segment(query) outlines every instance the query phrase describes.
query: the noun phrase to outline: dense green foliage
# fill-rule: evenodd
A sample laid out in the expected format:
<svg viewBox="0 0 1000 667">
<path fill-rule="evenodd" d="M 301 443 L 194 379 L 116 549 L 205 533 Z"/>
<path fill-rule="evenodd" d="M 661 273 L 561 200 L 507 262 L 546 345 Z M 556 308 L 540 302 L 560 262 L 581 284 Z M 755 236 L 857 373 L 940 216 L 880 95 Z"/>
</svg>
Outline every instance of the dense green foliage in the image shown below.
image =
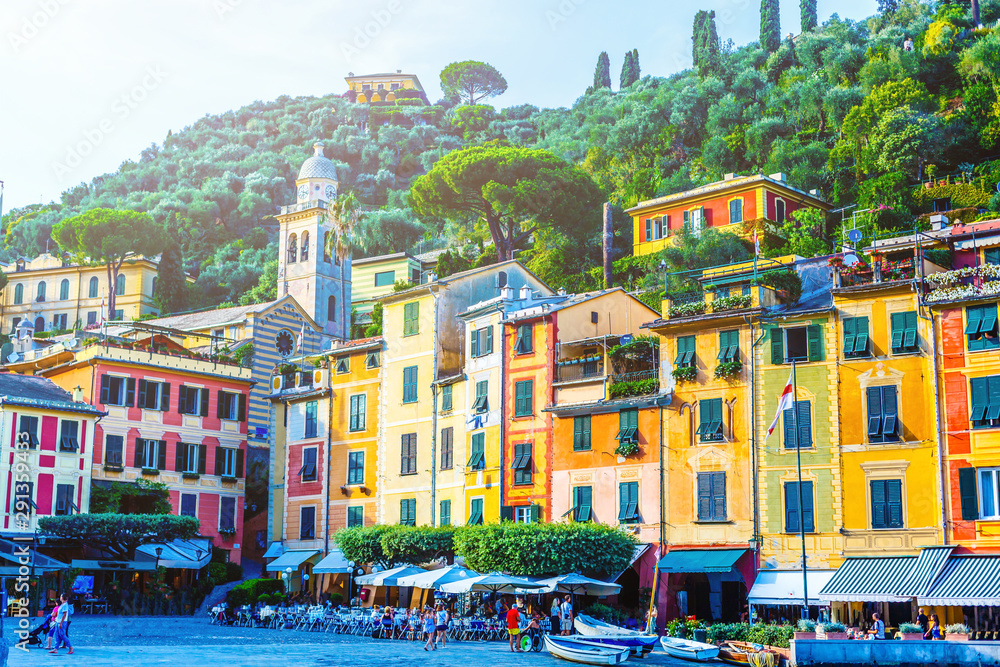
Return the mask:
<svg viewBox="0 0 1000 667">
<path fill-rule="evenodd" d="M 796 627 L 789 625 L 784 625 L 735 623 L 710 625 L 707 629 L 707 641 L 714 643 L 728 640 L 748 642 L 783 648 L 788 648 Z"/>
<path fill-rule="evenodd" d="M 426 526 L 394 526 L 393 529 L 382 534 L 381 539 L 382 550 L 388 562 L 419 564 L 426 563 L 441 557 L 451 558 L 454 554 L 454 546 L 453 539 L 455 528 L 448 526 L 434 528 Z"/>
<path fill-rule="evenodd" d="M 620 75 L 620 89 L 624 91 L 634 83 L 639 80 L 641 73 L 639 62 L 638 50 L 634 49 L 631 51 L 627 51 L 624 57 L 622 69 Z"/>
<path fill-rule="evenodd" d="M 199 535 L 200 521 L 194 517 L 165 514 L 91 514 L 85 513 L 60 516 L 45 516 L 38 519 L 38 531 L 57 537 L 76 540 L 91 547 L 101 549 L 123 560 L 134 560 L 137 548 L 145 544 L 171 541 L 177 539 L 190 539 Z"/>
<path fill-rule="evenodd" d="M 611 88 L 610 61 L 607 51 L 602 51 L 599 57 L 595 70 L 593 88 L 595 90 L 601 88 Z"/>
<path fill-rule="evenodd" d="M 700 10 L 695 14 L 693 29 L 693 64 L 699 75 L 703 77 L 718 71 L 721 64 L 720 42 L 715 21 L 715 12 Z"/>
<path fill-rule="evenodd" d="M 507 90 L 507 82 L 498 70 L 487 63 L 476 61 L 463 61 L 449 64 L 440 74 L 441 87 L 446 95 L 459 97 L 464 104 L 475 105 L 484 100 L 501 94 Z"/>
<path fill-rule="evenodd" d="M 170 238 L 162 251 L 157 274 L 156 290 L 153 296 L 156 305 L 162 314 L 179 312 L 186 309 L 188 293 L 188 286 L 184 270 L 180 246 L 175 239 Z"/>
<path fill-rule="evenodd" d="M 363 526 L 347 528 L 337 531 L 334 535 L 334 541 L 336 545 L 343 553 L 346 559 L 361 564 L 372 564 L 387 568 L 391 566 L 391 560 L 385 555 L 381 541 L 383 535 L 397 528 L 397 526 L 383 525 Z"/>
<path fill-rule="evenodd" d="M 168 487 L 163 483 L 140 478 L 133 483 L 115 481 L 108 483 L 94 484 L 91 491 L 89 512 L 93 513 L 128 514 L 168 514 L 172 511 L 170 503 Z"/>
<path fill-rule="evenodd" d="M 780 28 L 780 13 L 779 0 L 762 0 L 760 14 L 760 46 L 768 53 L 773 53 L 778 50 L 781 41 Z"/>
<path fill-rule="evenodd" d="M 237 608 L 243 605 L 253 605 L 259 601 L 261 597 L 284 593 L 286 584 L 282 579 L 258 578 L 260 579 L 252 579 L 242 582 L 233 588 L 227 593 L 226 600 L 231 608 Z"/>
</svg>

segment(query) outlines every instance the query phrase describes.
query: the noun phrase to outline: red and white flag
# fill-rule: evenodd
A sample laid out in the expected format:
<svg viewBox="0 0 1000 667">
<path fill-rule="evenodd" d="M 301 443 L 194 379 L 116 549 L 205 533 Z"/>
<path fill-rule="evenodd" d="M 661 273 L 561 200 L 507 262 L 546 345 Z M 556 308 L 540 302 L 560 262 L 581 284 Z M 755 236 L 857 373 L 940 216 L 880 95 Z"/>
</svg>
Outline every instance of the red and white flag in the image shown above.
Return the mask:
<svg viewBox="0 0 1000 667">
<path fill-rule="evenodd" d="M 100 322 L 102 325 L 105 321 L 105 301 L 103 295 L 100 310 Z"/>
<path fill-rule="evenodd" d="M 792 408 L 793 404 L 793 388 L 792 375 L 790 375 L 780 397 L 775 417 L 768 429 L 767 434 L 769 437 L 779 423 L 779 420 L 784 410 Z"/>
<path fill-rule="evenodd" d="M 300 349 L 303 345 L 305 333 L 305 322 L 303 321 L 300 331 L 297 338 L 297 348 Z"/>
</svg>

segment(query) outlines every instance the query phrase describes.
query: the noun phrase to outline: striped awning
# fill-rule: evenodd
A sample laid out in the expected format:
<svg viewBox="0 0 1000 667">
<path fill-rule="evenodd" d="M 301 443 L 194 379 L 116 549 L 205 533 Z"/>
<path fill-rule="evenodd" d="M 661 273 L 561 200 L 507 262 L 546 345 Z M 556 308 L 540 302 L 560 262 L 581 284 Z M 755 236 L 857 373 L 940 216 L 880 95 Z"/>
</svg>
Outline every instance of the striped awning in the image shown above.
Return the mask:
<svg viewBox="0 0 1000 667">
<path fill-rule="evenodd" d="M 900 557 L 866 557 L 846 559 L 829 582 L 820 591 L 818 597 L 823 601 L 896 602 L 909 602 L 911 597 L 900 595 L 900 590 L 909 577 L 917 560 L 917 556 L 902 556 Z"/>
<path fill-rule="evenodd" d="M 916 597 L 924 595 L 929 592 L 943 570 L 954 548 L 953 546 L 924 547 L 918 556 L 917 561 L 907 580 L 898 592 L 902 595 L 910 597 Z"/>
<path fill-rule="evenodd" d="M 954 556 L 949 559 L 940 575 L 928 594 L 918 596 L 918 603 L 928 605 L 957 606 L 1000 606 L 1000 556 L 970 556 Z"/>
</svg>

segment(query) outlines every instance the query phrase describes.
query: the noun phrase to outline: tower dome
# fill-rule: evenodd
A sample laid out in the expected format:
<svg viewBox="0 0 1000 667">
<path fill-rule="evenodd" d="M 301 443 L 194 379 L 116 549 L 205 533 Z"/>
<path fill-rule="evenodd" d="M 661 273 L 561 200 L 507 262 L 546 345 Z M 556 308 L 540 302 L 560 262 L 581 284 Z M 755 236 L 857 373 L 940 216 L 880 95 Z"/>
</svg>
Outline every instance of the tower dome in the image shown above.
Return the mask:
<svg viewBox="0 0 1000 667">
<path fill-rule="evenodd" d="M 302 165 L 298 174 L 297 180 L 320 178 L 324 178 L 336 181 L 337 175 L 335 167 L 332 161 L 323 155 L 323 143 L 317 142 L 313 145 L 314 155 L 306 160 Z"/>
</svg>

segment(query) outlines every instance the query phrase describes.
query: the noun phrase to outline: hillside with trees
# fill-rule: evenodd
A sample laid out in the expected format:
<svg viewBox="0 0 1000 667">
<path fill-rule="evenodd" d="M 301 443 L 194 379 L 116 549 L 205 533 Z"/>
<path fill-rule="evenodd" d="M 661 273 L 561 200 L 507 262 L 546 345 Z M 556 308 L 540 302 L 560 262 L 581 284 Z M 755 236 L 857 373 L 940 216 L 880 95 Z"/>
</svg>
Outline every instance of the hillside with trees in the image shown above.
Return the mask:
<svg viewBox="0 0 1000 667">
<path fill-rule="evenodd" d="M 410 189 L 451 151 L 474 148 L 499 155 L 503 146 L 551 153 L 557 162 L 589 176 L 596 185 L 577 183 L 588 200 L 613 202 L 618 255 L 628 255 L 632 239 L 625 209 L 639 201 L 719 180 L 727 173 L 785 173 L 794 187 L 817 191 L 837 207 L 856 204 L 857 224 L 870 233 L 910 227 L 945 197 L 966 222 L 1000 210 L 1000 0 L 928 3 L 917 0 L 879 0 L 879 13 L 860 22 L 834 16 L 819 24 L 814 1 L 801 2 L 800 34 L 784 38 L 778 22 L 778 0 L 765 0 L 761 7 L 761 41 L 737 47 L 720 32 L 713 12 L 698 11 L 692 22 L 692 68 L 669 76 L 642 73 L 637 49 L 615 57 L 622 65 L 615 90 L 608 53 L 599 54 L 592 84 L 570 108 L 544 109 L 525 104 L 498 110 L 483 101 L 507 88 L 503 75 L 486 63 L 456 62 L 440 74 L 450 97 L 429 105 L 406 95 L 394 103 L 358 104 L 341 95 L 256 102 L 233 112 L 205 117 L 144 150 L 137 160 L 64 192 L 59 202 L 10 211 L 3 216 L 4 259 L 42 252 L 56 223 L 95 208 L 130 209 L 148 214 L 177 240 L 184 268 L 198 279 L 183 299 L 162 299 L 172 309 L 269 298 L 276 277 L 274 232 L 277 207 L 294 201 L 293 179 L 315 140 L 323 141 L 338 170 L 342 192 L 353 192 L 362 204 L 354 235 L 354 256 L 451 246 L 447 266 L 461 267 L 489 260 L 492 234 L 480 212 L 430 202 L 419 186 L 411 209 Z M 599 202 L 583 225 L 535 224 L 530 209 L 509 218 L 528 235 L 507 229 L 505 255 L 515 254 L 553 286 L 576 290 L 600 287 L 600 247 L 596 232 L 580 239 L 579 228 L 598 229 Z M 766 251 L 817 254 L 829 251 L 840 237 L 838 220 L 804 219 L 786 224 L 786 245 Z M 651 287 L 656 278 L 649 265 L 626 257 L 619 262 L 618 280 Z M 736 260 L 747 249 L 707 240 L 690 242 L 692 255 Z M 674 253 L 643 261 L 688 266 L 687 258 Z M 529 196 L 512 190 L 496 197 Z"/>
</svg>

